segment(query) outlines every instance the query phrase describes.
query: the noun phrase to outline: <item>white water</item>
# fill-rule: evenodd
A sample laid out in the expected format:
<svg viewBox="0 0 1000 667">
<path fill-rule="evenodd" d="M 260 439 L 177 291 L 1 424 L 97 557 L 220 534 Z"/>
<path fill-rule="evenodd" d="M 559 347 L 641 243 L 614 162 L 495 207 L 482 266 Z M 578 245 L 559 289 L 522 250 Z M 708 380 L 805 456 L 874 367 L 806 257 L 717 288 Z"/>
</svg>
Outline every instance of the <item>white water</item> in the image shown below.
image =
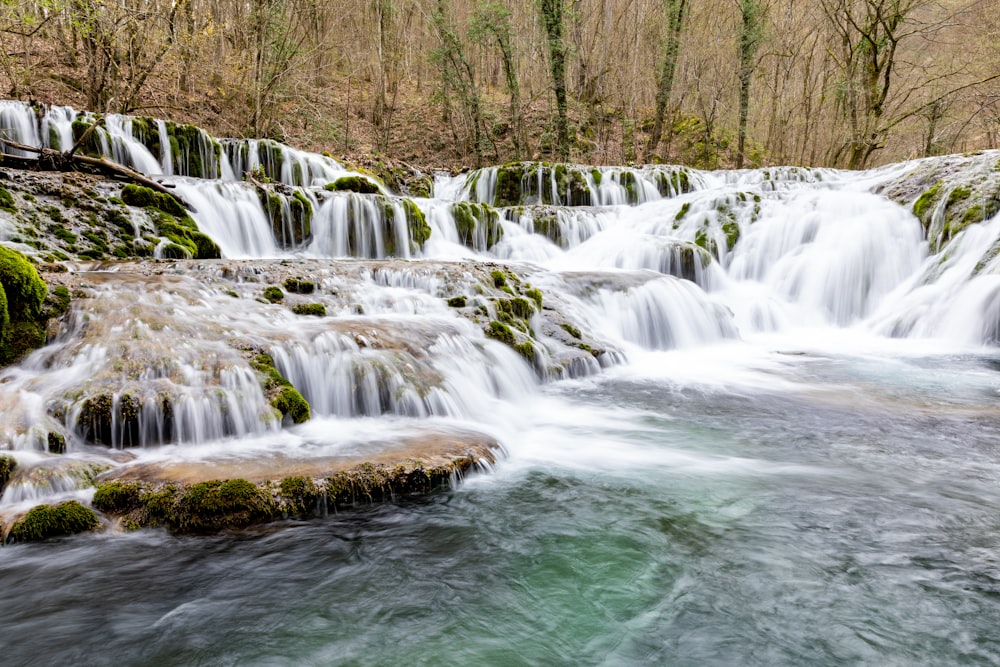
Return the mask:
<svg viewBox="0 0 1000 667">
<path fill-rule="evenodd" d="M 130 135 L 128 119 L 116 118 L 102 138 L 110 155 L 173 182 L 228 260 L 77 266 L 73 312 L 54 342 L 0 373 L 0 449 L 10 449 L 19 466 L 0 501 L 0 515 L 12 516 L 44 501 L 90 500 L 89 475 L 128 461 L 166 465 L 299 459 L 354 453 L 410 435 L 475 430 L 500 440 L 509 456 L 493 470 L 425 503 L 353 512 L 234 537 L 175 538 L 154 530 L 0 549 L 0 581 L 8 593 L 0 620 L 6 661 L 103 663 L 448 664 L 934 665 L 998 663 L 1000 509 L 997 411 L 1000 326 L 1000 217 L 971 226 L 933 255 L 908 209 L 873 193 L 915 164 L 856 173 L 789 168 L 687 174 L 690 188 L 660 189 L 659 168 L 581 170 L 591 206 L 569 206 L 550 173 L 524 185 L 536 206 L 501 210 L 504 238 L 488 249 L 484 237 L 464 245 L 451 212 L 457 200 L 493 201 L 497 170 L 435 181 L 435 199 L 417 200 L 433 233 L 423 248 L 410 249 L 402 199 L 323 191 L 322 185 L 345 172 L 331 160 L 278 146 L 224 140 L 218 179 L 190 179 L 185 156 L 151 154 Z M 498 309 L 492 273 L 509 267 L 543 294 L 543 311 L 528 318 L 535 350 L 529 359 L 483 333 Z M 247 360 L 264 353 L 311 404 L 313 418 L 297 427 L 278 419 Z M 40 121 L 24 106 L 0 102 L 0 119 L 24 143 L 66 146 L 73 110 L 49 109 Z M 296 189 L 281 193 L 280 220 L 274 222 L 240 172 L 258 169 Z M 262 290 L 289 277 L 312 281 L 315 291 L 268 304 Z M 314 205 L 309 239 L 292 239 L 291 191 Z M 102 433 L 85 415 L 104 399 L 115 417 Z M 294 315 L 289 305 L 323 303 L 324 317 Z M 53 433 L 65 436 L 67 455 L 45 454 Z M 574 326 L 595 354 L 572 347 Z M 384 257 L 393 245 L 397 262 L 334 259 Z M 446 304 L 460 294 L 470 301 L 464 311 Z M 15 228 L 0 213 L 0 233 Z"/>
<path fill-rule="evenodd" d="M 673 367 L 683 358 L 732 360 L 724 365 L 700 362 L 700 382 L 742 382 L 742 355 L 758 360 L 761 349 L 816 349 L 815 341 L 851 341 L 859 352 L 882 347 L 887 336 L 931 341 L 942 351 L 976 350 L 1000 339 L 1000 278 L 995 260 L 975 277 L 972 272 L 1000 235 L 998 220 L 970 226 L 939 255 L 930 256 L 918 222 L 906 209 L 871 191 L 907 166 L 858 173 L 790 168 L 703 173 L 672 168 L 577 168 L 592 206 L 564 206 L 572 197 L 557 187 L 554 169 L 540 169 L 525 183 L 526 202 L 552 205 L 500 210 L 504 237 L 490 249 L 480 228 L 475 242 L 463 246 L 450 207 L 455 200 L 494 201 L 498 169 L 435 179 L 436 199 L 416 200 L 433 233 L 422 249 L 411 245 L 402 199 L 325 191 L 322 186 L 347 172 L 333 160 L 270 142 L 222 140 L 216 180 L 184 177 L 190 157 L 170 154 L 166 124 L 156 123 L 162 152 L 154 157 L 133 134 L 131 118 L 109 115 L 99 140 L 107 156 L 153 176 L 163 174 L 195 209 L 196 222 L 230 259 L 414 258 L 374 274 L 316 277 L 328 317 L 302 321 L 283 307 L 259 302 L 259 268 L 238 277 L 235 300 L 219 286 L 199 289 L 195 273 L 134 291 L 132 279 L 107 283 L 57 342 L 5 373 L 3 443 L 16 450 L 44 450 L 47 432 L 63 432 L 73 452 L 95 438 L 80 421 L 86 400 L 110 391 L 116 416 L 126 395 L 139 406 L 135 424 L 113 423 L 107 445 L 202 444 L 268 432 L 279 427 L 249 369 L 229 345 L 234 338 L 255 343 L 324 418 L 445 418 L 488 426 L 516 439 L 503 420 L 546 381 L 597 374 L 609 367 Z M 430 259 L 503 261 L 528 270 L 536 286 L 608 351 L 604 356 L 565 358 L 566 348 L 534 318 L 535 360 L 520 357 L 444 304 L 444 299 L 466 290 L 475 298 L 475 277 L 444 279 L 419 267 Z M 312 204 L 311 234 L 297 245 L 289 240 L 289 194 L 274 225 L 254 187 L 235 178 L 255 169 L 294 187 Z M 39 120 L 25 105 L 2 103 L 0 117 L 15 140 L 38 146 L 71 139 L 72 110 L 52 108 Z M 214 138 L 203 135 L 201 162 L 211 164 Z M 115 377 L 122 355 L 137 357 Z M 171 414 L 164 415 L 163 392 L 171 396 Z M 544 215 L 549 237 L 536 231 Z M 486 299 L 483 312 L 497 316 Z"/>
</svg>

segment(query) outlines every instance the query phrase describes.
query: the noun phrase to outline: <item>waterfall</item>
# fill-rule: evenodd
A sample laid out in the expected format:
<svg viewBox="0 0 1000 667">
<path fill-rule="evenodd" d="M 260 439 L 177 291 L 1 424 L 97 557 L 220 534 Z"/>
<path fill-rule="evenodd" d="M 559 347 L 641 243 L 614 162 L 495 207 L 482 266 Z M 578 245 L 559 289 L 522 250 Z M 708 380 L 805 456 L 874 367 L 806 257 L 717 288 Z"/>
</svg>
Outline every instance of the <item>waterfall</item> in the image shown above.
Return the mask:
<svg viewBox="0 0 1000 667">
<path fill-rule="evenodd" d="M 1000 338 L 1000 228 L 988 193 L 979 195 L 979 208 L 958 226 L 952 208 L 961 186 L 950 184 L 928 210 L 927 234 L 910 207 L 920 192 L 903 189 L 910 200 L 885 195 L 923 162 L 857 173 L 792 167 L 710 172 L 664 165 L 620 167 L 525 162 L 435 178 L 434 198 L 398 197 L 328 158 L 268 140 L 214 138 L 198 128 L 155 119 L 110 114 L 85 149 L 164 181 L 190 206 L 196 227 L 218 245 L 224 260 L 187 269 L 174 265 L 146 278 L 150 291 L 134 290 L 140 278 L 119 267 L 88 285 L 61 338 L 6 373 L 0 403 L 11 424 L 2 432 L 2 445 L 24 452 L 51 448 L 50 438 L 64 437 L 70 450 L 97 443 L 116 449 L 177 443 L 188 446 L 275 432 L 283 424 L 272 403 L 275 385 L 261 386 L 259 358 L 269 358 L 283 384 L 300 392 L 318 417 L 486 420 L 499 402 L 537 392 L 538 384 L 597 374 L 611 366 L 629 363 L 628 354 L 723 345 L 800 330 L 861 331 L 880 336 L 945 339 L 964 345 L 997 345 Z M 37 108 L 3 101 L 0 117 L 8 136 L 27 145 L 65 147 L 95 117 L 64 107 Z M 16 225 L 4 219 L 4 235 L 16 235 Z"/>
</svg>

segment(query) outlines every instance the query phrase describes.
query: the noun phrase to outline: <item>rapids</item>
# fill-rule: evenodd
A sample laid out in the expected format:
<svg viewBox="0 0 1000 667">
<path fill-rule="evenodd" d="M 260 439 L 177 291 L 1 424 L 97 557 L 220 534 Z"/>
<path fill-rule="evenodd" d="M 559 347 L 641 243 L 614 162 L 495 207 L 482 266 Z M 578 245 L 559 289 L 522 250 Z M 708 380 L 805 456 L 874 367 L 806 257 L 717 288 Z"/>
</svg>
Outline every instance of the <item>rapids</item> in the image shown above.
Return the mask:
<svg viewBox="0 0 1000 667">
<path fill-rule="evenodd" d="M 2 662 L 92 664 L 921 665 L 1000 663 L 1000 351 L 1000 216 L 986 217 L 931 245 L 912 207 L 921 191 L 890 197 L 908 177 L 944 163 L 936 158 L 856 173 L 795 167 L 715 172 L 666 167 L 521 166 L 514 203 L 508 165 L 455 176 L 436 174 L 432 198 L 330 191 L 323 186 L 355 172 L 331 159 L 271 142 L 221 140 L 163 123 L 109 116 L 99 144 L 106 156 L 177 185 L 201 231 L 218 243 L 224 259 L 123 263 L 70 262 L 70 273 L 50 277 L 80 293 L 50 344 L 0 373 L 0 443 L 21 469 L 0 497 L 0 514 L 15 515 L 41 502 L 92 498 L 92 475 L 132 462 L 267 461 L 277 457 L 319 457 L 414 433 L 471 429 L 500 441 L 507 453 L 488 473 L 469 476 L 441 494 L 213 536 L 115 530 L 0 549 Z M 0 102 L 0 122 L 23 144 L 65 147 L 77 112 Z M 247 358 L 262 352 L 312 406 L 312 419 L 296 426 L 275 417 Z M 526 303 L 512 342 L 486 334 L 507 299 Z M 997 151 L 956 161 L 969 181 L 996 179 Z M 261 298 L 262 287 L 292 278 L 316 283 L 310 295 L 288 291 L 283 305 Z M 277 214 L 240 174 L 265 173 L 287 206 Z M 296 193 L 312 210 L 308 235 L 291 212 Z M 431 232 L 422 243 L 412 240 L 415 204 Z M 0 240 L 31 253 L 13 240 L 15 222 L 0 215 Z M 324 305 L 321 317 L 297 315 L 288 307 L 309 301 Z M 88 417 L 100 399 L 112 405 L 109 425 Z M 49 433 L 65 436 L 65 455 L 45 453 Z"/>
</svg>

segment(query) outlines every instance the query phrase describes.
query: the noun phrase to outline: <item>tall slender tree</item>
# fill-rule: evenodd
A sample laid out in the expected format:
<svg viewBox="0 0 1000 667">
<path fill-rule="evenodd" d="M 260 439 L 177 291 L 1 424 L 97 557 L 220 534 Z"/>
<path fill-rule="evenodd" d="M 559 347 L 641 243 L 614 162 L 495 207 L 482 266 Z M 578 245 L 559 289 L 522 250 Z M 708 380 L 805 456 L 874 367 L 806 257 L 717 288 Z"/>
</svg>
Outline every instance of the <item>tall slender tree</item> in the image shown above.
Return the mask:
<svg viewBox="0 0 1000 667">
<path fill-rule="evenodd" d="M 567 47 L 564 37 L 565 28 L 564 21 L 564 0 L 539 0 L 539 9 L 547 40 L 550 69 L 556 102 L 556 136 L 555 153 L 559 160 L 569 160 L 570 144 L 566 74 Z"/>
<path fill-rule="evenodd" d="M 681 38 L 687 7 L 687 0 L 664 0 L 663 7 L 665 18 L 665 25 L 656 98 L 656 107 L 653 126 L 648 139 L 647 154 L 652 157 L 660 144 L 667 107 L 672 93 L 680 50 Z"/>
<path fill-rule="evenodd" d="M 757 66 L 757 52 L 764 38 L 764 27 L 767 8 L 763 0 L 738 0 L 740 23 L 738 36 L 739 50 L 738 62 L 739 96 L 738 140 L 736 168 L 743 168 L 745 160 L 745 150 L 749 110 L 750 90 L 753 76 Z"/>
</svg>

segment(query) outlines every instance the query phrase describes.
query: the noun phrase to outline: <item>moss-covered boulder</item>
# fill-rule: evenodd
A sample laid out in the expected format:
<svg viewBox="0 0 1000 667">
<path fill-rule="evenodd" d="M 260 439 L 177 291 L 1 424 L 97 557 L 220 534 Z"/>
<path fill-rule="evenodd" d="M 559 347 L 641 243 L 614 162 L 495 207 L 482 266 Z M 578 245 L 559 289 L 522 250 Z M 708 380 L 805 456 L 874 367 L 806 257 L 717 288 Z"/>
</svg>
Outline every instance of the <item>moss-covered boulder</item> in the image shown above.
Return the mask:
<svg viewBox="0 0 1000 667">
<path fill-rule="evenodd" d="M 362 194 L 377 194 L 381 192 L 379 185 L 372 178 L 361 175 L 350 175 L 341 177 L 325 186 L 325 190 L 343 192 L 347 191 Z"/>
<path fill-rule="evenodd" d="M 293 517 L 309 518 L 337 508 L 347 508 L 431 493 L 450 486 L 451 480 L 482 465 L 494 463 L 501 449 L 498 443 L 485 435 L 468 432 L 437 432 L 413 436 L 393 444 L 372 444 L 365 456 L 294 459 L 277 458 L 264 461 L 227 459 L 192 462 L 126 464 L 99 477 L 93 503 L 95 508 L 120 520 L 127 529 L 161 525 L 175 532 L 206 532 Z"/>
<path fill-rule="evenodd" d="M 98 528 L 99 521 L 94 512 L 77 501 L 66 501 L 55 505 L 38 505 L 12 524 L 7 535 L 8 541 L 19 542 L 37 541 L 54 537 L 73 535 Z"/>
<path fill-rule="evenodd" d="M 177 199 L 167 194 L 154 191 L 150 188 L 133 184 L 123 186 L 121 197 L 125 204 L 145 209 L 153 224 L 157 234 L 169 241 L 163 251 L 164 257 L 174 259 L 217 259 L 221 257 L 221 250 L 213 240 L 198 229 L 197 225 Z"/>
<path fill-rule="evenodd" d="M 19 252 L 0 246 L 0 364 L 10 363 L 45 343 L 45 318 L 42 312 L 47 293 L 47 286 L 31 263 Z"/>
<path fill-rule="evenodd" d="M 503 238 L 503 228 L 500 221 L 500 215 L 491 205 L 466 202 L 457 202 L 451 205 L 450 209 L 460 241 L 465 246 L 478 251 L 485 251 L 491 248 Z"/>
<path fill-rule="evenodd" d="M 970 225 L 988 220 L 1000 212 L 1000 172 L 996 168 L 998 151 L 984 151 L 979 153 L 932 158 L 919 162 L 909 171 L 879 186 L 876 191 L 911 210 L 920 221 L 932 251 L 937 253 L 953 238 Z"/>
<path fill-rule="evenodd" d="M 251 365 L 257 372 L 264 390 L 270 401 L 272 407 L 281 415 L 283 419 L 295 424 L 299 424 L 309 420 L 311 416 L 311 410 L 309 404 L 299 392 L 276 368 L 272 357 L 265 353 L 259 353 L 251 361 Z"/>
</svg>

